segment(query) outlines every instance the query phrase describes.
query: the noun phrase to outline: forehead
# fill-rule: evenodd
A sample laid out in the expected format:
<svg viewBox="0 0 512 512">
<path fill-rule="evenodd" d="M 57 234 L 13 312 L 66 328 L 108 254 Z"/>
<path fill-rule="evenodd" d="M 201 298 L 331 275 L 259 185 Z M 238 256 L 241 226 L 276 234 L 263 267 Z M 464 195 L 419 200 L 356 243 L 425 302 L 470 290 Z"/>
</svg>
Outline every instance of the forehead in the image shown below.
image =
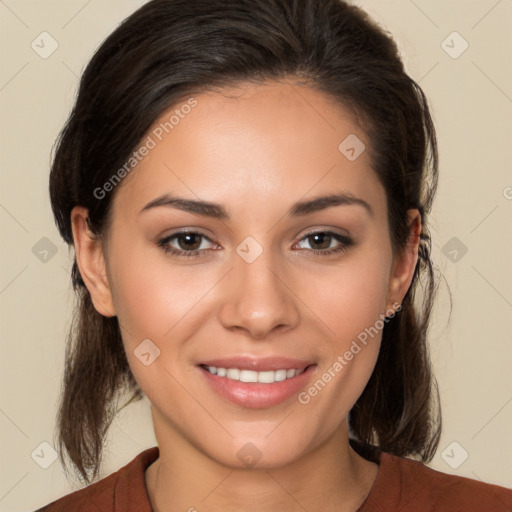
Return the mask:
<svg viewBox="0 0 512 512">
<path fill-rule="evenodd" d="M 377 211 L 385 199 L 384 192 L 371 166 L 367 136 L 348 111 L 338 102 L 311 88 L 291 82 L 270 82 L 260 85 L 250 84 L 192 95 L 163 113 L 155 122 L 144 139 L 150 149 L 120 186 L 115 198 L 116 208 L 134 213 L 156 197 L 165 193 L 226 204 L 229 210 L 248 212 L 252 206 L 255 212 L 283 203 L 294 202 L 300 198 L 343 189 L 374 204 Z"/>
</svg>

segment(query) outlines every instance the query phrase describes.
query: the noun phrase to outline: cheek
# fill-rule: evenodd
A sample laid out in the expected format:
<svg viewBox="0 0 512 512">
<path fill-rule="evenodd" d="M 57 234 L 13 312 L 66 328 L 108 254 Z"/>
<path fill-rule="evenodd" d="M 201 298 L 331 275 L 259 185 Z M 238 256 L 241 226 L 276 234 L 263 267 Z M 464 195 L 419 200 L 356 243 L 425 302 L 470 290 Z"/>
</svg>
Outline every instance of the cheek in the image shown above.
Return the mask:
<svg viewBox="0 0 512 512">
<path fill-rule="evenodd" d="M 196 302 L 208 289 L 208 281 L 203 281 L 194 280 L 194 276 L 190 269 L 178 268 L 163 265 L 159 262 L 147 260 L 142 265 L 136 265 L 136 259 L 123 263 L 116 271 L 113 277 L 114 301 L 119 320 L 129 332 L 130 338 L 143 336 L 158 339 L 164 338 L 182 318 L 186 316 Z"/>
<path fill-rule="evenodd" d="M 314 308 L 323 324 L 328 325 L 329 340 L 322 345 L 324 349 L 322 362 L 310 387 L 305 389 L 299 396 L 299 401 L 306 408 L 311 407 L 319 419 L 317 429 L 326 437 L 348 413 L 363 391 L 371 376 L 378 357 L 383 328 L 385 324 L 380 315 L 385 313 L 385 306 L 390 259 L 382 249 L 378 251 L 360 251 L 357 257 L 334 267 L 328 278 L 317 279 L 317 287 L 308 286 L 310 304 L 315 304 Z"/>
<path fill-rule="evenodd" d="M 165 353 L 169 347 L 173 348 L 172 365 L 178 364 L 186 355 L 182 349 L 190 345 L 189 340 L 194 339 L 194 334 L 198 332 L 211 305 L 207 299 L 212 297 L 212 290 L 218 285 L 219 279 L 225 271 L 214 264 L 202 266 L 176 263 L 162 251 L 156 248 L 149 248 L 146 242 L 132 245 L 129 253 L 124 254 L 119 250 L 120 244 L 112 251 L 109 265 L 114 304 L 121 328 L 126 351 L 129 359 L 134 357 L 133 352 L 143 340 L 149 339 L 159 348 L 163 356 L 159 362 L 165 359 L 169 364 L 170 358 Z"/>
<path fill-rule="evenodd" d="M 193 267 L 178 266 L 166 261 L 165 255 L 161 255 L 155 250 L 135 244 L 131 247 L 129 256 L 113 249 L 110 260 L 110 274 L 114 303 L 122 334 L 123 342 L 129 365 L 136 380 L 152 403 L 158 403 L 159 398 L 171 395 L 179 396 L 180 389 L 166 371 L 174 375 L 176 366 L 182 366 L 183 358 L 181 339 L 185 341 L 190 337 L 190 322 L 194 322 L 194 313 L 200 309 L 198 302 L 213 284 L 197 278 L 197 269 L 195 279 Z M 172 345 L 172 353 L 168 350 Z M 147 352 L 150 356 L 145 359 Z"/>
<path fill-rule="evenodd" d="M 182 285 L 184 281 L 179 277 L 179 271 L 173 270 L 172 266 L 165 266 L 165 259 L 157 248 L 148 248 L 147 243 L 134 237 L 119 234 L 112 237 L 111 246 L 109 253 L 109 276 L 114 304 L 118 318 L 123 330 L 123 336 L 130 345 L 141 341 L 146 338 L 153 339 L 160 339 L 173 325 L 173 319 L 181 313 L 182 305 L 188 303 L 187 298 L 192 292 Z M 127 238 L 135 241 L 128 248 L 126 242 Z"/>
<path fill-rule="evenodd" d="M 388 285 L 389 270 L 391 262 L 391 250 L 387 251 L 385 247 L 374 247 L 361 248 L 337 264 L 330 267 L 328 272 L 324 268 L 315 275 L 309 274 L 307 286 L 302 287 L 306 294 L 305 302 L 318 316 L 323 323 L 328 327 L 328 331 L 336 341 L 334 348 L 340 350 L 366 328 L 374 325 L 386 308 L 386 300 Z"/>
</svg>

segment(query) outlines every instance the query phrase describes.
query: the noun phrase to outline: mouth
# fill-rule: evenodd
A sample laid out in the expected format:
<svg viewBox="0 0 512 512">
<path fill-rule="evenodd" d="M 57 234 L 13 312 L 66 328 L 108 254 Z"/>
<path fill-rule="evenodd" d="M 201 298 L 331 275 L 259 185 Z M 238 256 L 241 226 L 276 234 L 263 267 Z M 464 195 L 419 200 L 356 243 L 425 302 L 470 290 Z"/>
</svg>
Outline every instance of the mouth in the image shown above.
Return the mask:
<svg viewBox="0 0 512 512">
<path fill-rule="evenodd" d="M 296 377 L 305 371 L 310 365 L 297 369 L 293 368 L 289 369 L 284 368 L 276 370 L 259 371 L 236 368 L 227 368 L 203 365 L 199 365 L 202 367 L 208 372 L 221 378 L 225 378 L 246 383 L 256 383 L 271 384 L 275 382 L 281 382 Z"/>
<path fill-rule="evenodd" d="M 317 364 L 313 362 L 279 358 L 266 359 L 244 358 L 230 358 L 219 360 L 212 360 L 198 364 L 197 367 L 208 386 L 212 390 L 222 399 L 241 406 L 256 409 L 273 407 L 290 399 L 304 389 L 316 371 Z"/>
</svg>

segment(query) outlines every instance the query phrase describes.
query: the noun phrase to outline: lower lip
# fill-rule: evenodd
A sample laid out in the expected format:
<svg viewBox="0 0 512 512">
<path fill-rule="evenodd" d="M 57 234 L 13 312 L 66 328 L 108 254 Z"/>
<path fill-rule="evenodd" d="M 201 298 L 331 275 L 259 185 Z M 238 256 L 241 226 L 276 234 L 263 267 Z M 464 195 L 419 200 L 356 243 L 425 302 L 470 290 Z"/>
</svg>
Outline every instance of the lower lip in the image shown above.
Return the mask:
<svg viewBox="0 0 512 512">
<path fill-rule="evenodd" d="M 277 405 L 297 394 L 304 388 L 311 375 L 315 372 L 316 365 L 311 365 L 300 374 L 292 378 L 277 382 L 267 384 L 261 383 L 247 383 L 212 374 L 207 370 L 199 365 L 198 368 L 205 377 L 209 385 L 219 394 L 223 397 L 236 404 L 251 408 L 265 408 Z"/>
</svg>

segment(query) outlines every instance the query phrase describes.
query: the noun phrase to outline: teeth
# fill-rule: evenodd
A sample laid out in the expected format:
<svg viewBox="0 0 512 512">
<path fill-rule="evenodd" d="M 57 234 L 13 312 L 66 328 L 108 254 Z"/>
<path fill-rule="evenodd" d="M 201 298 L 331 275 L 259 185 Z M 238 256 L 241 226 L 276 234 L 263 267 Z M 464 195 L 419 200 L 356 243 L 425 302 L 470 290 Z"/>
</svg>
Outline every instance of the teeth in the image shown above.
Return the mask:
<svg viewBox="0 0 512 512">
<path fill-rule="evenodd" d="M 274 371 L 264 371 L 242 370 L 235 368 L 225 368 L 210 366 L 204 367 L 211 373 L 220 377 L 225 377 L 229 379 L 249 383 L 271 383 L 283 381 L 294 377 L 302 373 L 304 369 L 299 370 L 295 369 L 281 369 Z"/>
<path fill-rule="evenodd" d="M 226 377 L 233 380 L 240 380 L 240 370 L 236 369 L 227 369 Z"/>
</svg>

